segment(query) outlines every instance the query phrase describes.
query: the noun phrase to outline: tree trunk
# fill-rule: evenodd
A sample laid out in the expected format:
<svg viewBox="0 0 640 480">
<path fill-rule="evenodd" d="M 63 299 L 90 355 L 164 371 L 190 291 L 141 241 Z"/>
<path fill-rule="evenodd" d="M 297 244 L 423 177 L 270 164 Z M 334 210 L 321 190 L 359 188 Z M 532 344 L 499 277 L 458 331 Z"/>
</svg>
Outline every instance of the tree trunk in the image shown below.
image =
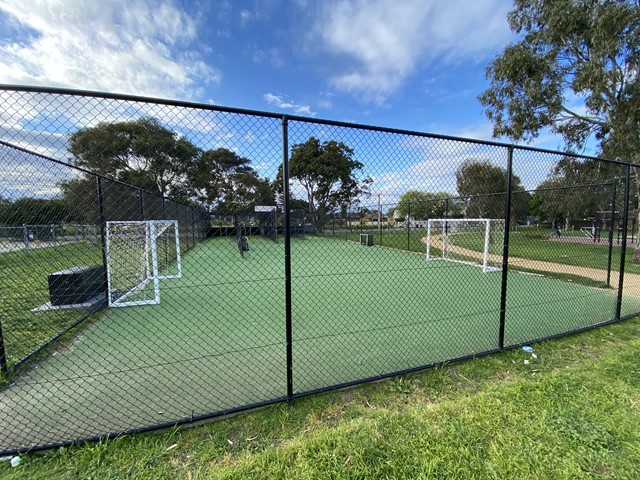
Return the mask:
<svg viewBox="0 0 640 480">
<path fill-rule="evenodd" d="M 323 230 L 324 216 L 316 210 L 316 211 L 313 212 L 313 218 L 315 233 L 323 233 Z"/>
</svg>

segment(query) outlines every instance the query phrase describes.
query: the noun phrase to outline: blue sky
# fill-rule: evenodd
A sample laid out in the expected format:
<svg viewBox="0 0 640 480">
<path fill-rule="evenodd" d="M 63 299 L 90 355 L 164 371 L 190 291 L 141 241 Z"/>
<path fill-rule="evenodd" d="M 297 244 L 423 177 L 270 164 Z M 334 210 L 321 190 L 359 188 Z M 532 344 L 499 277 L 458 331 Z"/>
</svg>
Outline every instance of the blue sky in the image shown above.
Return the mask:
<svg viewBox="0 0 640 480">
<path fill-rule="evenodd" d="M 197 102 L 482 139 L 491 139 L 492 129 L 476 97 L 486 88 L 485 67 L 514 38 L 505 18 L 512 5 L 508 0 L 324 0 L 246 0 L 242 1 L 122 0 L 0 0 L 0 83 L 53 86 L 150 96 Z M 562 140 L 544 133 L 533 145 L 551 149 L 562 148 Z M 529 179 L 527 187 L 533 188 L 550 172 L 548 163 Z M 407 172 L 398 170 L 387 173 L 400 177 Z"/>
<path fill-rule="evenodd" d="M 387 0 L 351 1 L 342 0 L 166 1 L 145 0 L 88 2 L 81 0 L 0 0 L 0 79 L 1 83 L 57 86 L 189 100 L 243 108 L 292 113 L 330 119 L 449 134 L 490 138 L 491 131 L 476 96 L 485 89 L 484 67 L 513 38 L 505 19 L 512 3 L 502 0 L 469 1 Z"/>
</svg>

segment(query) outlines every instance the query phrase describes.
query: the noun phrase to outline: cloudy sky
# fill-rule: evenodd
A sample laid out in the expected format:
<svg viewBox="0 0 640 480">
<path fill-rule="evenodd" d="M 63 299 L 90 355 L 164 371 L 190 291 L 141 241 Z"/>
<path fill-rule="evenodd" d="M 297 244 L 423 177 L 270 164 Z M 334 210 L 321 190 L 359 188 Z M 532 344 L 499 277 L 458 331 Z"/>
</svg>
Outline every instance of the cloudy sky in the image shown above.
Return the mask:
<svg viewBox="0 0 640 480">
<path fill-rule="evenodd" d="M 491 131 L 476 96 L 485 89 L 484 67 L 512 38 L 505 19 L 511 4 L 508 0 L 450 0 L 446 2 L 433 0 L 332 0 L 168 1 L 0 0 L 0 79 L 1 83 L 57 86 L 178 99 L 409 129 L 488 138 Z"/>
<path fill-rule="evenodd" d="M 0 0 L 0 83 L 51 86 L 150 96 L 427 132 L 491 140 L 491 128 L 476 97 L 487 87 L 485 67 L 514 37 L 507 26 L 506 15 L 512 5 L 509 0 L 286 0 L 99 0 Z M 554 149 L 562 147 L 562 140 L 543 134 L 534 145 Z M 549 173 L 548 165 L 529 184 L 532 188 Z M 387 175 L 403 176 L 407 171 L 390 170 Z"/>
</svg>

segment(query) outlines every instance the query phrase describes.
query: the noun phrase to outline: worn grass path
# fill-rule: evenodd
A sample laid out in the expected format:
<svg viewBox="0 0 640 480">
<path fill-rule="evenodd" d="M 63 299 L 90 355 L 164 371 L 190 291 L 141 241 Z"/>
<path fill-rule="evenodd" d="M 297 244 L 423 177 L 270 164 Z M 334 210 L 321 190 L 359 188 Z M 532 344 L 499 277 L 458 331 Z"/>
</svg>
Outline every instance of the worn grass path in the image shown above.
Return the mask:
<svg viewBox="0 0 640 480">
<path fill-rule="evenodd" d="M 579 266 L 514 257 L 509 256 L 509 266 L 512 267 L 543 272 L 551 272 L 568 275 L 574 275 L 588 278 L 600 282 L 606 282 L 607 278 L 607 271 L 601 269 Z M 624 289 L 625 295 L 640 298 L 640 275 L 632 273 L 624 273 Z M 451 251 L 459 255 L 479 259 L 483 258 L 483 253 L 457 245 L 448 245 L 447 248 Z M 619 271 L 612 270 L 610 280 L 612 287 L 617 287 L 619 280 Z M 439 235 L 434 235 L 432 239 L 432 245 L 439 249 L 443 249 L 443 244 Z M 490 254 L 488 255 L 490 263 L 502 263 L 502 255 Z M 427 237 L 422 237 L 421 242 L 427 244 Z"/>
</svg>

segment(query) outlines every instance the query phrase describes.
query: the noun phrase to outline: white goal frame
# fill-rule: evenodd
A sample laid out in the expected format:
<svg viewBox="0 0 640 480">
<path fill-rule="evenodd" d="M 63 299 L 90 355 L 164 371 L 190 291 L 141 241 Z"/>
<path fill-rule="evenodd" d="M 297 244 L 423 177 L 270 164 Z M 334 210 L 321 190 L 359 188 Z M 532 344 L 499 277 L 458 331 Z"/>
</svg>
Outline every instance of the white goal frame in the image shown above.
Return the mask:
<svg viewBox="0 0 640 480">
<path fill-rule="evenodd" d="M 182 278 L 182 271 L 180 251 L 178 220 L 148 220 L 146 221 L 106 221 L 106 268 L 107 272 L 108 302 L 109 307 L 119 307 L 160 304 L 160 280 Z M 143 276 L 138 283 L 124 292 L 120 292 L 113 287 L 113 271 L 112 258 L 113 230 L 123 226 L 137 226 L 144 227 L 144 245 L 139 253 L 142 266 Z M 161 235 L 169 229 L 173 229 L 175 248 L 177 273 L 171 274 L 161 274 L 158 262 L 158 247 L 157 242 Z M 146 300 L 126 300 L 131 296 L 143 290 L 151 282 L 153 282 L 153 298 Z"/>
<path fill-rule="evenodd" d="M 496 267 L 489 265 L 489 247 L 491 240 L 491 223 L 495 219 L 479 218 L 455 218 L 451 219 L 428 219 L 427 224 L 426 261 L 439 260 L 444 260 L 476 266 L 481 266 L 484 272 L 492 272 L 501 271 L 501 268 Z M 477 223 L 484 226 L 484 246 L 482 259 L 478 263 L 455 259 L 449 256 L 449 244 L 448 239 L 447 226 L 451 224 L 462 223 Z M 433 256 L 431 250 L 431 239 L 432 235 L 440 235 L 442 243 L 441 256 Z M 436 224 L 441 226 L 441 228 L 433 228 Z"/>
</svg>

